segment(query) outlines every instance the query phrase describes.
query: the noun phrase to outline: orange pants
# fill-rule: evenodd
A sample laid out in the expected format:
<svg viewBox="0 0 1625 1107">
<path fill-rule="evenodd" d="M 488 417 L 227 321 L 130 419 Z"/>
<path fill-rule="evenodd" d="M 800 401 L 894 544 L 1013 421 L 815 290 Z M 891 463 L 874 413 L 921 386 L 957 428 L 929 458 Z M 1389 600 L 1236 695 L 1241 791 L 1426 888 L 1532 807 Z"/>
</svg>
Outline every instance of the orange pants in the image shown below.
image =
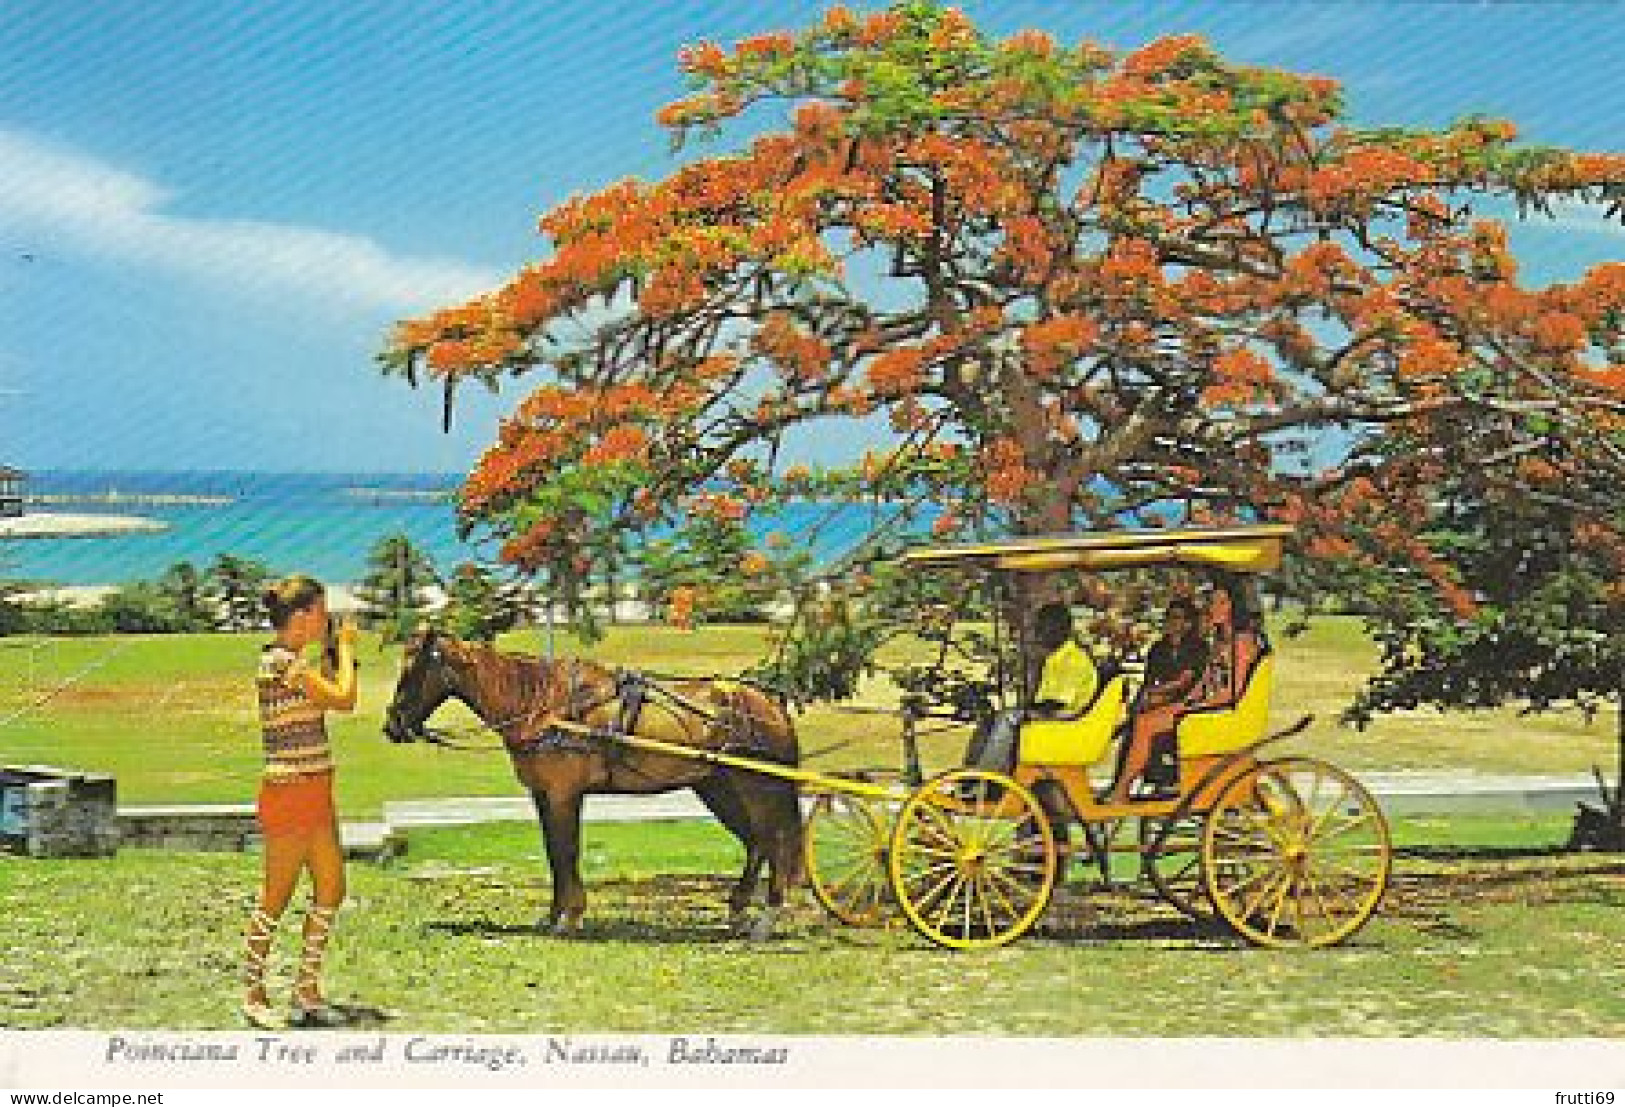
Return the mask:
<svg viewBox="0 0 1625 1107">
<path fill-rule="evenodd" d="M 333 773 L 327 772 L 299 776 L 287 781 L 263 780 L 258 795 L 257 814 L 262 834 L 268 837 L 308 833 L 336 823 L 336 815 L 333 796 Z"/>
</svg>

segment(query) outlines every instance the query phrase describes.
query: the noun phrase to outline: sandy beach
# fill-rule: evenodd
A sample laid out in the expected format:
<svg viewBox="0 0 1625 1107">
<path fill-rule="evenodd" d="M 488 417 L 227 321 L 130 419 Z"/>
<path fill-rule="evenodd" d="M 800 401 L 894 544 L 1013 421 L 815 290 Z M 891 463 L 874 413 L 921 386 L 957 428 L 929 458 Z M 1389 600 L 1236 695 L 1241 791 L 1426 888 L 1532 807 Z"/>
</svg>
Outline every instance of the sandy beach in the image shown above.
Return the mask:
<svg viewBox="0 0 1625 1107">
<path fill-rule="evenodd" d="M 96 607 L 107 597 L 119 591 L 120 585 L 64 585 L 55 587 L 35 589 L 21 594 L 22 600 L 46 603 L 62 603 L 74 608 L 87 609 Z M 337 615 L 354 615 L 360 611 L 362 606 L 357 595 L 357 586 L 350 584 L 331 584 L 326 586 L 329 611 Z M 423 597 L 429 611 L 436 611 L 444 607 L 447 601 L 444 591 L 436 585 L 424 589 Z"/>
<path fill-rule="evenodd" d="M 162 532 L 169 529 L 166 523 L 141 517 L 93 514 L 42 513 L 25 513 L 17 517 L 0 518 L 0 539 L 86 538 Z"/>
</svg>

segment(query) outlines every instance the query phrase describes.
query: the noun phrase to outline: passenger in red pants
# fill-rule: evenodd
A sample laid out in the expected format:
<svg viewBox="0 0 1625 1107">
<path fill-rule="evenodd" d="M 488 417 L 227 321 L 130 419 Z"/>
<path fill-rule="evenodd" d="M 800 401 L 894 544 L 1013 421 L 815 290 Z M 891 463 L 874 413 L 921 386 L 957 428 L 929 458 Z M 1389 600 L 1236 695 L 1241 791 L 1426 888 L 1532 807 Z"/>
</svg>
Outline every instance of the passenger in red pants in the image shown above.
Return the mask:
<svg viewBox="0 0 1625 1107">
<path fill-rule="evenodd" d="M 1119 773 L 1107 801 L 1113 803 L 1128 803 L 1130 786 L 1142 776 L 1150 760 L 1153 743 L 1160 735 L 1172 734 L 1179 718 L 1189 711 L 1208 666 L 1208 648 L 1201 633 L 1197 608 L 1192 600 L 1180 596 L 1169 603 L 1164 620 L 1164 632 L 1147 655 L 1143 686 L 1133 716 L 1130 742 Z"/>
</svg>

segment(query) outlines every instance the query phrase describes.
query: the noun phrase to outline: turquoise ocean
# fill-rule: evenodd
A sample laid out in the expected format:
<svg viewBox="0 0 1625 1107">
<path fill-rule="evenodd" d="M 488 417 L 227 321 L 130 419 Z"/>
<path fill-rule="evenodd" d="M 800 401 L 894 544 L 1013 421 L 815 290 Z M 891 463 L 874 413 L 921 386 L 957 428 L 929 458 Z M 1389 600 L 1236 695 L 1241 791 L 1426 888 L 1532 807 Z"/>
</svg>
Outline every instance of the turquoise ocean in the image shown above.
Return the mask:
<svg viewBox="0 0 1625 1107">
<path fill-rule="evenodd" d="M 495 562 L 496 542 L 458 539 L 451 494 L 459 485 L 458 475 L 434 474 L 85 471 L 31 472 L 26 493 L 50 501 L 30 504 L 30 512 L 139 516 L 166 524 L 164 532 L 114 537 L 0 540 L 0 578 L 72 585 L 116 584 L 157 578 L 169 567 L 185 560 L 203 569 L 222 553 L 262 561 L 278 574 L 305 572 L 331 582 L 354 582 L 365 576 L 367 552 L 383 537 L 402 532 L 430 555 L 439 571 L 448 573 L 463 562 Z M 838 557 L 856 544 L 875 519 L 868 507 L 795 504 L 752 522 L 759 534 L 777 530 L 809 546 L 818 564 Z"/>
</svg>

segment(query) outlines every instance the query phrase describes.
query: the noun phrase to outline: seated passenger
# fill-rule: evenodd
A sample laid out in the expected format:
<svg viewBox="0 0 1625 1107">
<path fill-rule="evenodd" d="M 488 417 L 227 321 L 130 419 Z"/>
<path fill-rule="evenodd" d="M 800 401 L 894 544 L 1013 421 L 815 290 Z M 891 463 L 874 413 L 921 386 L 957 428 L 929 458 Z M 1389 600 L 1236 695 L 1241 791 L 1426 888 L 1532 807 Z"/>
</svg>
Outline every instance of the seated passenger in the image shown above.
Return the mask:
<svg viewBox="0 0 1625 1107">
<path fill-rule="evenodd" d="M 1164 632 L 1147 654 L 1143 686 L 1133 715 L 1130 741 L 1107 802 L 1127 803 L 1131 785 L 1142 776 L 1151 759 L 1153 745 L 1160 737 L 1171 737 L 1179 718 L 1191 709 L 1193 699 L 1200 695 L 1204 677 L 1208 672 L 1209 651 L 1200 630 L 1198 611 L 1194 601 L 1180 596 L 1169 603 L 1164 620 Z"/>
<path fill-rule="evenodd" d="M 1035 645 L 1046 654 L 1037 687 L 1031 691 L 1027 709 L 1002 711 L 976 730 L 966 754 L 966 765 L 1006 772 L 1012 770 L 1020 724 L 1027 719 L 1077 714 L 1091 703 L 1099 688 L 1099 672 L 1089 652 L 1076 641 L 1071 613 L 1066 605 L 1058 602 L 1044 605 L 1034 614 L 1033 634 Z"/>
</svg>

